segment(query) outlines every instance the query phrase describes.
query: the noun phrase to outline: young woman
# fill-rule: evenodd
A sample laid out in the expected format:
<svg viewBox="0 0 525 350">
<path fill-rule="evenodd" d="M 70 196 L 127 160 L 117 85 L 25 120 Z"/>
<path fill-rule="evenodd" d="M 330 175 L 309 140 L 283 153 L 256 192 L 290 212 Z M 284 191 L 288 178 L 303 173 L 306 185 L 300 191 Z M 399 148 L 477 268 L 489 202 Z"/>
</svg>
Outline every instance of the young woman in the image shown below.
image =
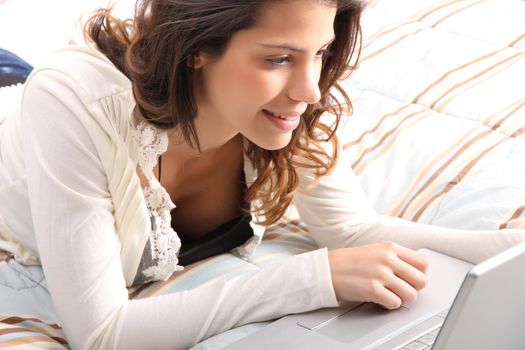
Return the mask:
<svg viewBox="0 0 525 350">
<path fill-rule="evenodd" d="M 41 263 L 53 302 L 70 345 L 76 349 L 119 349 L 186 348 L 210 336 L 245 323 L 273 319 L 286 314 L 336 306 L 339 301 L 371 301 L 392 309 L 415 298 L 426 283 L 426 258 L 412 249 L 425 246 L 476 262 L 524 239 L 522 231 L 494 232 L 468 232 L 426 226 L 374 214 L 339 148 L 335 133 L 344 108 L 351 104 L 337 83 L 357 53 L 361 7 L 357 0 L 212 1 L 144 0 L 138 3 L 133 21 L 121 22 L 102 10 L 87 25 L 88 44 L 59 50 L 32 73 L 25 85 L 20 107 L 0 126 L 0 247 L 24 263 Z M 126 286 L 167 278 L 188 263 L 226 251 L 248 256 L 259 243 L 265 227 L 279 219 L 292 200 L 321 249 L 297 256 L 251 275 L 183 292 L 129 301 Z"/>
</svg>

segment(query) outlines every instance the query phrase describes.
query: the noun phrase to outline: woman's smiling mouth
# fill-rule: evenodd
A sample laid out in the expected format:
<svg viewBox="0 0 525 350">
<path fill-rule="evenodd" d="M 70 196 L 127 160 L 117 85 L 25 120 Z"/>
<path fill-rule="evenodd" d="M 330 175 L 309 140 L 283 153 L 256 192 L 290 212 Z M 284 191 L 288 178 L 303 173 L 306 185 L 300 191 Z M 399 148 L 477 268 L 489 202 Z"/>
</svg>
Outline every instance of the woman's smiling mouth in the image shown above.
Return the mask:
<svg viewBox="0 0 525 350">
<path fill-rule="evenodd" d="M 298 112 L 273 112 L 263 108 L 263 112 L 268 119 L 277 127 L 282 130 L 288 132 L 295 130 L 298 127 L 302 113 Z"/>
</svg>

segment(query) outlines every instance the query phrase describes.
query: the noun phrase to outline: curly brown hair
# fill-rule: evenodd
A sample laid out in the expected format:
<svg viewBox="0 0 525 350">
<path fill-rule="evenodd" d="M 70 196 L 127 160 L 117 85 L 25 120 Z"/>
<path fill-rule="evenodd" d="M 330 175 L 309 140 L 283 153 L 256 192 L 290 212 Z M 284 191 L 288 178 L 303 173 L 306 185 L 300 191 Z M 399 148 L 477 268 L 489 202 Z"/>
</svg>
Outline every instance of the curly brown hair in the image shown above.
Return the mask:
<svg viewBox="0 0 525 350">
<path fill-rule="evenodd" d="M 98 10 L 87 22 L 86 34 L 113 63 L 121 71 L 131 80 L 138 110 L 147 121 L 158 128 L 167 129 L 179 126 L 187 143 L 199 149 L 200 145 L 194 123 L 198 111 L 194 94 L 194 71 L 188 63 L 199 52 L 219 56 L 225 51 L 230 40 L 236 32 L 255 26 L 260 9 L 267 2 L 276 0 L 252 0 L 248 1 L 224 0 L 138 0 L 133 19 L 121 20 L 111 15 L 111 8 Z M 293 133 L 290 143 L 281 150 L 265 150 L 250 142 L 246 153 L 258 171 L 258 177 L 245 193 L 245 200 L 256 204 L 254 210 L 263 215 L 260 224 L 269 225 L 279 220 L 287 209 L 299 184 L 296 167 L 313 168 L 317 176 L 323 176 L 332 170 L 338 158 L 338 141 L 335 134 L 345 110 L 351 110 L 350 99 L 338 82 L 354 69 L 360 49 L 360 19 L 363 5 L 357 0 L 317 0 L 338 8 L 334 23 L 335 39 L 327 49 L 332 53 L 323 59 L 319 85 L 321 96 L 319 103 L 308 106 L 299 126 Z M 323 123 L 320 118 L 325 112 L 334 115 L 333 122 Z M 332 142 L 331 154 L 321 145 L 325 142 Z"/>
</svg>

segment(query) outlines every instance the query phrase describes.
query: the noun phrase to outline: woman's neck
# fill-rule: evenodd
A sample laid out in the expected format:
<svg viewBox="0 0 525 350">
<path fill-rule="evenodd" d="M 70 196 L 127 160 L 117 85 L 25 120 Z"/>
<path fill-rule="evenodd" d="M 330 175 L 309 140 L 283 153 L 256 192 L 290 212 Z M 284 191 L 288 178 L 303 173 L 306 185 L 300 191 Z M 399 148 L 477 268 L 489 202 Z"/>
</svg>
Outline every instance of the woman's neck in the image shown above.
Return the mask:
<svg viewBox="0 0 525 350">
<path fill-rule="evenodd" d="M 178 205 L 180 200 L 193 197 L 205 188 L 213 187 L 216 185 L 220 186 L 225 181 L 228 183 L 235 180 L 238 184 L 243 165 L 243 146 L 241 134 L 230 140 L 219 148 L 209 148 L 200 153 L 185 142 L 179 143 L 175 142 L 171 138 L 167 150 L 162 156 L 162 172 L 161 177 L 163 186 L 168 192 L 172 200 Z"/>
<path fill-rule="evenodd" d="M 209 138 L 199 138 L 200 144 L 200 150 L 195 146 L 189 144 L 184 138 L 181 132 L 175 129 L 173 129 L 168 131 L 168 148 L 165 154 L 165 158 L 172 158 L 177 160 L 177 163 L 181 164 L 187 162 L 193 162 L 197 160 L 208 160 L 219 159 L 221 155 L 242 148 L 242 136 L 238 134 L 228 140 L 219 142 L 215 141 L 210 142 Z"/>
</svg>

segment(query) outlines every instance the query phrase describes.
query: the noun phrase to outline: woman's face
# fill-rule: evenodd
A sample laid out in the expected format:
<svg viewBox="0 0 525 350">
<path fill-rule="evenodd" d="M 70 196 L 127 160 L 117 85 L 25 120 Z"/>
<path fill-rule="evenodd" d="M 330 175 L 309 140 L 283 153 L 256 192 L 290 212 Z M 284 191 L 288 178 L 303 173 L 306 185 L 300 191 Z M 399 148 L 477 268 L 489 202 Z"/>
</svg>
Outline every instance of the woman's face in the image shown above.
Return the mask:
<svg viewBox="0 0 525 350">
<path fill-rule="evenodd" d="M 270 1 L 263 8 L 257 24 L 254 27 L 235 33 L 226 51 L 222 56 L 214 58 L 201 53 L 197 55 L 194 67 L 197 71 L 196 97 L 198 106 L 198 114 L 195 122 L 201 143 L 204 148 L 217 146 L 232 138 L 239 133 L 260 147 L 269 150 L 284 148 L 290 141 L 293 130 L 297 128 L 302 114 L 309 104 L 315 103 L 320 99 L 319 82 L 323 56 L 327 53 L 326 48 L 334 38 L 333 24 L 337 9 L 316 0 L 291 0 L 289 1 Z"/>
</svg>

